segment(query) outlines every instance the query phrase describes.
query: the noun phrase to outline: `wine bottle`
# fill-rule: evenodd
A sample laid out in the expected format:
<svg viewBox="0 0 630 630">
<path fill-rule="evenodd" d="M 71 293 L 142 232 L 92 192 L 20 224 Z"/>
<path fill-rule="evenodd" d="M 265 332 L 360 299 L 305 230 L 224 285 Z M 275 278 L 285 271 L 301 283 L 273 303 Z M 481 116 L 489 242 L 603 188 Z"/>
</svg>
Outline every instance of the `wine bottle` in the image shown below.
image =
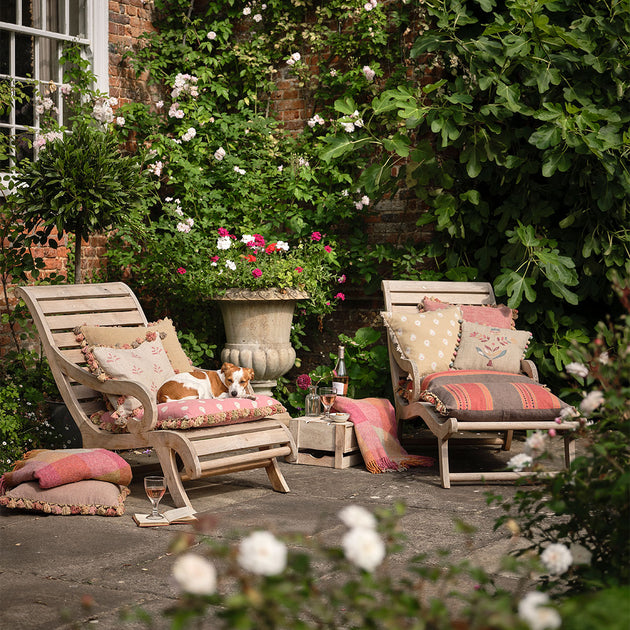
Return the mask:
<svg viewBox="0 0 630 630">
<path fill-rule="evenodd" d="M 338 356 L 332 379 L 332 387 L 337 395 L 347 396 L 349 378 L 344 357 L 345 349 L 343 345 L 338 346 Z"/>
</svg>

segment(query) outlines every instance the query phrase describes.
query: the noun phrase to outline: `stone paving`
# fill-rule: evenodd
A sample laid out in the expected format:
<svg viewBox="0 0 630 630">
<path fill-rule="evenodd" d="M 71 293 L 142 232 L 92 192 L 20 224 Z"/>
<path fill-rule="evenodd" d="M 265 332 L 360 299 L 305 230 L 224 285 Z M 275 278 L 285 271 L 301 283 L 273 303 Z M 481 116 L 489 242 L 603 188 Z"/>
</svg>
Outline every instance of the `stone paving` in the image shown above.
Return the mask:
<svg viewBox="0 0 630 630">
<path fill-rule="evenodd" d="M 174 557 L 167 550 L 176 533 L 193 530 L 188 524 L 145 529 L 136 526 L 131 516 L 134 512 L 147 512 L 149 507 L 142 485 L 143 476 L 157 470 L 154 456 L 128 454 L 135 475 L 123 517 L 73 516 L 52 516 L 0 508 L 0 629 L 141 628 L 140 624 L 122 624 L 119 613 L 138 604 L 157 616 L 177 599 L 177 589 L 170 575 Z M 189 495 L 198 512 L 215 516 L 218 524 L 212 535 L 219 537 L 263 527 L 276 533 L 289 532 L 318 533 L 328 540 L 339 541 L 346 528 L 336 516 L 341 508 L 351 502 L 369 508 L 390 507 L 396 499 L 404 501 L 408 509 L 400 524 L 409 541 L 403 554 L 390 558 L 388 562 L 401 565 L 412 554 L 450 548 L 453 559 L 470 558 L 492 572 L 500 573 L 496 561 L 512 544 L 508 530 L 492 531 L 500 508 L 487 506 L 485 494 L 488 487 L 477 485 L 457 485 L 448 490 L 440 488 L 437 468 L 413 468 L 403 472 L 373 475 L 361 465 L 343 470 L 281 462 L 281 467 L 292 491 L 286 495 L 271 491 L 265 472 L 257 470 L 195 482 Z M 469 449 L 452 458 L 452 464 L 464 457 L 475 465 L 499 467 L 523 446 L 517 439 L 510 454 Z M 472 545 L 467 547 L 453 525 L 457 518 L 476 528 Z M 514 486 L 491 486 L 506 497 L 514 492 Z M 509 586 L 514 577 L 500 574 L 500 580 Z M 161 507 L 172 507 L 167 493 Z"/>
</svg>

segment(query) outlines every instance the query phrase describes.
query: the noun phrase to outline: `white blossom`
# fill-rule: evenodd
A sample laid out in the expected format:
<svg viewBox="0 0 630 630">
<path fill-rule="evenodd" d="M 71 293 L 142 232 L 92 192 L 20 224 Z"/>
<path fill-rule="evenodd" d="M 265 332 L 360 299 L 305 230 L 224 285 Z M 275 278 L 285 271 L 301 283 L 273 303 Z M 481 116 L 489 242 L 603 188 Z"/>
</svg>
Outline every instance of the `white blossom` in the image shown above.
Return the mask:
<svg viewBox="0 0 630 630">
<path fill-rule="evenodd" d="M 240 241 L 246 245 L 254 241 L 254 239 L 253 235 L 247 234 L 243 234 Z"/>
<path fill-rule="evenodd" d="M 292 66 L 298 61 L 300 61 L 301 57 L 300 53 L 298 52 L 293 52 L 289 58 L 286 63 L 291 66 Z"/>
<path fill-rule="evenodd" d="M 207 34 L 207 38 L 210 40 L 215 40 L 217 36 L 216 32 L 212 31 L 209 31 Z"/>
<path fill-rule="evenodd" d="M 374 78 L 376 73 L 367 65 L 362 68 L 362 71 L 364 75 L 369 82 L 373 81 Z"/>
<path fill-rule="evenodd" d="M 156 109 L 160 109 L 162 108 L 164 104 L 163 100 L 158 100 L 155 104 Z"/>
<path fill-rule="evenodd" d="M 325 124 L 325 120 L 318 114 L 315 114 L 314 116 L 307 121 L 308 126 L 312 128 L 317 124 L 321 125 Z"/>
<path fill-rule="evenodd" d="M 360 527 L 370 529 L 376 529 L 376 520 L 372 513 L 360 506 L 356 505 L 350 505 L 343 507 L 338 514 L 339 517 L 345 525 L 351 528 Z"/>
<path fill-rule="evenodd" d="M 217 239 L 217 248 L 221 250 L 226 250 L 230 248 L 231 246 L 231 240 L 229 236 L 222 236 Z"/>
<path fill-rule="evenodd" d="M 246 16 L 251 14 L 251 8 L 249 7 L 245 7 L 242 12 L 244 16 L 245 15 Z"/>
<path fill-rule="evenodd" d="M 370 199 L 367 195 L 363 195 L 361 199 L 361 202 L 364 206 L 368 206 L 370 203 Z"/>
<path fill-rule="evenodd" d="M 535 431 L 526 439 L 525 443 L 528 448 L 535 452 L 540 452 L 544 450 L 546 446 L 546 435 L 540 431 Z"/>
<path fill-rule="evenodd" d="M 147 165 L 147 169 L 155 175 L 159 177 L 161 174 L 163 168 L 163 164 L 162 161 L 155 162 L 157 163 Z"/>
<path fill-rule="evenodd" d="M 65 83 L 60 86 L 60 90 L 62 94 L 67 95 L 69 95 L 72 91 L 72 85 L 70 84 Z"/>
<path fill-rule="evenodd" d="M 179 232 L 188 233 L 190 232 L 191 228 L 191 226 L 187 223 L 183 222 L 179 222 L 176 227 Z"/>
<path fill-rule="evenodd" d="M 519 617 L 528 624 L 531 630 L 552 630 L 561 626 L 561 618 L 558 612 L 552 608 L 545 605 L 550 601 L 546 594 L 538 592 L 530 592 L 519 602 L 518 609 Z"/>
<path fill-rule="evenodd" d="M 351 122 L 342 122 L 341 125 L 345 132 L 350 133 L 354 132 L 355 128 L 354 124 Z"/>
<path fill-rule="evenodd" d="M 92 114 L 95 119 L 102 123 L 111 123 L 114 118 L 112 109 L 107 101 L 100 98 L 96 103 L 93 108 Z"/>
<path fill-rule="evenodd" d="M 548 546 L 541 555 L 540 558 L 546 569 L 553 575 L 559 575 L 565 573 L 569 568 L 573 562 L 573 559 L 570 550 L 564 545 L 560 543 L 556 543 Z"/>
<path fill-rule="evenodd" d="M 585 378 L 588 376 L 589 372 L 588 368 L 584 364 L 577 362 L 574 362 L 567 364 L 565 369 L 567 373 L 577 376 L 581 378 Z"/>
<path fill-rule="evenodd" d="M 342 544 L 346 558 L 358 567 L 367 571 L 372 571 L 381 564 L 385 556 L 385 546 L 379 535 L 374 529 L 363 527 L 354 527 L 345 534 L 342 540 Z"/>
<path fill-rule="evenodd" d="M 236 264 L 231 260 L 226 260 L 225 265 L 227 268 L 233 271 L 236 270 Z"/>
<path fill-rule="evenodd" d="M 190 127 L 185 133 L 182 137 L 182 140 L 187 142 L 188 141 L 192 140 L 192 138 L 194 138 L 196 134 L 196 130 L 194 127 Z"/>
<path fill-rule="evenodd" d="M 262 15 L 258 13 L 253 16 L 253 20 L 256 22 L 260 22 L 262 19 Z"/>
<path fill-rule="evenodd" d="M 179 103 L 177 102 L 173 102 L 175 103 L 172 103 L 169 109 L 168 116 L 180 119 L 184 117 L 184 111 L 180 109 L 179 108 Z"/>
<path fill-rule="evenodd" d="M 238 173 L 238 174 L 242 175 L 246 174 L 246 171 L 243 169 L 237 166 L 234 166 L 233 168 L 234 172 Z"/>
<path fill-rule="evenodd" d="M 533 464 L 533 460 L 532 457 L 524 453 L 520 453 L 512 457 L 507 463 L 507 467 L 514 470 L 518 472 L 523 470 Z"/>
<path fill-rule="evenodd" d="M 120 116 L 116 117 L 116 124 L 121 127 L 123 127 L 125 124 L 125 119 L 123 116 Z"/>
<path fill-rule="evenodd" d="M 216 570 L 213 564 L 205 558 L 193 553 L 187 553 L 180 556 L 175 560 L 172 571 L 175 579 L 182 590 L 188 593 L 198 595 L 208 595 L 215 592 L 217 583 L 216 574 Z"/>
<path fill-rule="evenodd" d="M 284 251 L 288 251 L 289 249 L 289 244 L 286 242 L 282 241 L 278 241 L 276 244 L 276 248 Z"/>
<path fill-rule="evenodd" d="M 222 147 L 218 147 L 220 148 L 216 150 L 214 154 L 214 158 L 219 161 L 223 160 L 226 154 L 226 152 Z"/>
<path fill-rule="evenodd" d="M 286 568 L 287 550 L 286 546 L 269 532 L 263 531 L 255 531 L 246 538 L 242 540 L 239 546 L 238 561 L 240 566 L 245 570 L 260 575 L 276 575 L 282 572 Z"/>
<path fill-rule="evenodd" d="M 333 68 L 329 71 L 329 75 L 332 77 L 336 77 L 337 75 L 337 70 Z"/>
<path fill-rule="evenodd" d="M 118 99 L 115 97 L 110 97 L 107 99 L 107 103 L 112 107 L 114 107 L 118 105 Z"/>
<path fill-rule="evenodd" d="M 597 409 L 604 401 L 604 396 L 602 392 L 598 390 L 593 390 L 586 395 L 583 399 L 579 406 L 580 410 L 584 415 L 588 415 Z"/>
<path fill-rule="evenodd" d="M 363 207 L 363 206 L 362 202 L 358 201 L 359 202 L 355 202 L 354 205 L 357 210 L 361 210 Z"/>
</svg>

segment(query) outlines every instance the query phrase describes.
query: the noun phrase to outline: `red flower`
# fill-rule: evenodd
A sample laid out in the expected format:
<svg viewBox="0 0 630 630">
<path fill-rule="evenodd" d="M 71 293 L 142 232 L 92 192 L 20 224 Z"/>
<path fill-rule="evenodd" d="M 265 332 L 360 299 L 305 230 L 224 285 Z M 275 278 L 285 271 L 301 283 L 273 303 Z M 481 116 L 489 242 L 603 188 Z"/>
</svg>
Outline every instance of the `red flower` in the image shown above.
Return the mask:
<svg viewBox="0 0 630 630">
<path fill-rule="evenodd" d="M 301 267 L 296 267 L 295 270 L 297 273 L 301 273 L 303 272 L 303 268 Z"/>
<path fill-rule="evenodd" d="M 230 236 L 229 231 L 225 228 L 219 228 L 218 231 L 219 236 L 223 237 L 228 236 Z"/>
<path fill-rule="evenodd" d="M 266 250 L 265 250 L 267 254 L 270 254 L 276 251 L 277 251 L 276 243 L 272 243 L 267 246 Z"/>
<path fill-rule="evenodd" d="M 252 271 L 252 275 L 257 278 L 261 276 L 262 276 L 262 271 L 258 268 L 257 268 Z"/>
<path fill-rule="evenodd" d="M 177 269 L 177 273 L 182 275 L 186 273 L 186 269 L 182 267 L 180 267 Z"/>
<path fill-rule="evenodd" d="M 312 233 L 311 236 L 312 241 L 320 241 L 322 237 L 321 233 L 318 231 L 316 231 Z"/>
<path fill-rule="evenodd" d="M 255 262 L 256 260 L 256 256 L 250 254 L 245 257 L 245 260 L 248 262 Z"/>
<path fill-rule="evenodd" d="M 212 256 L 210 260 L 212 261 L 210 262 L 218 262 L 219 260 L 219 256 L 214 255 L 216 256 Z"/>
<path fill-rule="evenodd" d="M 342 301 L 346 300 L 345 299 L 345 294 L 340 292 L 335 295 L 335 299 L 339 299 Z"/>
<path fill-rule="evenodd" d="M 327 246 L 324 246 L 325 251 L 329 253 L 332 252 L 332 248 L 330 246 L 326 245 Z"/>
<path fill-rule="evenodd" d="M 296 381 L 296 385 L 301 389 L 306 390 L 312 384 L 312 380 L 308 374 L 302 374 L 297 377 Z"/>
</svg>

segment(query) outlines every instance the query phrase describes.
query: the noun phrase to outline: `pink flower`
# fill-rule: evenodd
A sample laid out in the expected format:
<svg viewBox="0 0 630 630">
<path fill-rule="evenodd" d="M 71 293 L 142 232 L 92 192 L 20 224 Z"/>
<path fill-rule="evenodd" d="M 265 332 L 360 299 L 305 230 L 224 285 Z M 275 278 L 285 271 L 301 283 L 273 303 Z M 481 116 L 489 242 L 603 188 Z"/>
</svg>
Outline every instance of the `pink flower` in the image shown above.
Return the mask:
<svg viewBox="0 0 630 630">
<path fill-rule="evenodd" d="M 345 294 L 340 292 L 335 295 L 335 299 L 339 299 L 342 301 L 346 300 L 345 299 Z"/>
<path fill-rule="evenodd" d="M 338 283 L 342 284 L 346 282 L 346 275 L 344 274 L 338 278 Z"/>
<path fill-rule="evenodd" d="M 311 236 L 312 241 L 320 241 L 322 237 L 321 233 L 317 231 L 316 231 L 312 233 Z"/>
<path fill-rule="evenodd" d="M 225 228 L 219 228 L 218 231 L 219 236 L 223 237 L 228 236 L 230 236 L 229 231 Z"/>
<path fill-rule="evenodd" d="M 548 433 L 550 437 L 555 437 L 556 435 L 556 430 L 552 428 L 553 429 L 549 429 Z"/>
<path fill-rule="evenodd" d="M 326 245 L 327 246 L 324 246 L 325 251 L 329 253 L 332 252 L 332 248 L 330 246 Z"/>
<path fill-rule="evenodd" d="M 301 273 L 303 272 L 303 268 L 301 267 L 296 267 L 295 270 L 297 273 Z"/>
<path fill-rule="evenodd" d="M 311 385 L 312 381 L 309 375 L 307 374 L 302 374 L 297 377 L 296 381 L 296 385 L 301 389 L 306 390 Z"/>
<path fill-rule="evenodd" d="M 180 267 L 177 269 L 177 273 L 182 275 L 186 273 L 186 269 L 182 267 Z"/>
<path fill-rule="evenodd" d="M 258 268 L 257 268 L 252 271 L 252 275 L 257 278 L 261 276 L 262 276 L 262 271 Z"/>
<path fill-rule="evenodd" d="M 210 262 L 218 262 L 219 260 L 219 256 L 214 255 L 216 256 L 212 256 L 210 260 L 212 261 Z"/>
</svg>

